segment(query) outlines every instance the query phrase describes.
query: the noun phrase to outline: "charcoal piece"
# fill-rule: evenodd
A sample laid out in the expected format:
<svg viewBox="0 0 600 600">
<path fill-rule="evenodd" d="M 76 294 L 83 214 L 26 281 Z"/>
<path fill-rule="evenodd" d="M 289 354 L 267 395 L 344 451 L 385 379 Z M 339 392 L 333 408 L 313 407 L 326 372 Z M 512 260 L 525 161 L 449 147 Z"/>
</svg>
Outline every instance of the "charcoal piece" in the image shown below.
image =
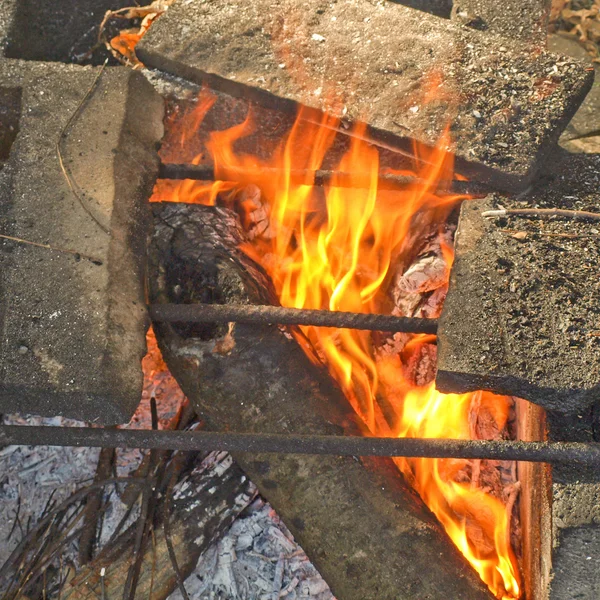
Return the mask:
<svg viewBox="0 0 600 600">
<path fill-rule="evenodd" d="M 234 456 L 240 465 L 273 506 L 340 600 L 396 600 L 420 598 L 492 598 L 489 592 L 460 555 L 413 491 L 409 490 L 390 460 L 361 461 L 353 457 L 247 454 Z M 211 430 L 334 435 L 362 433 L 356 417 L 338 387 L 324 370 L 311 362 L 296 342 L 276 326 L 236 325 L 231 332 L 233 344 L 222 344 L 229 331 L 226 325 L 212 331 L 200 331 L 158 323 L 154 325 L 159 344 L 170 369 Z M 245 238 L 234 213 L 222 208 L 167 203 L 154 205 L 155 229 L 149 251 L 149 290 L 151 302 L 187 301 L 189 293 L 199 300 L 209 291 L 217 302 L 268 303 L 276 301 L 266 274 L 237 247 Z"/>
<path fill-rule="evenodd" d="M 150 214 L 147 203 L 158 169 L 156 146 L 162 135 L 163 101 L 141 74 L 123 68 L 105 69 L 87 100 L 83 101 L 99 73 L 98 69 L 5 60 L 0 67 L 0 87 L 22 91 L 19 130 L 0 176 L 0 233 L 78 253 L 74 255 L 0 239 L 0 411 L 64 416 L 104 424 L 127 422 L 141 398 L 142 382 L 141 360 L 145 353 L 145 332 L 147 325 L 144 291 L 145 247 Z M 60 142 L 64 166 L 80 199 L 72 191 L 59 162 L 56 143 Z M 61 139 L 61 133 L 79 106 L 80 110 Z"/>
<path fill-rule="evenodd" d="M 600 251 L 597 222 L 562 218 L 484 218 L 482 212 L 502 206 L 508 208 L 561 208 L 598 212 L 600 156 L 564 154 L 548 171 L 541 187 L 519 200 L 492 196 L 482 200 L 465 201 L 461 209 L 449 289 L 439 325 L 437 386 L 441 391 L 458 393 L 482 389 L 524 398 L 548 409 L 580 416 L 600 395 L 600 305 L 598 301 L 600 294 Z"/>
<path fill-rule="evenodd" d="M 228 0 L 175 4 L 155 23 L 137 47 L 138 56 L 146 64 L 228 93 L 280 108 L 292 108 L 298 103 L 334 114 L 348 121 L 365 120 L 371 127 L 371 134 L 411 151 L 410 138 L 434 145 L 448 124 L 461 170 L 471 178 L 478 178 L 506 190 L 522 189 L 534 178 L 541 159 L 545 157 L 592 85 L 593 71 L 575 59 L 561 57 L 485 32 L 480 32 L 398 4 L 352 0 L 334 3 L 311 0 L 300 5 L 293 0 L 274 3 L 264 0 L 242 4 Z"/>
</svg>

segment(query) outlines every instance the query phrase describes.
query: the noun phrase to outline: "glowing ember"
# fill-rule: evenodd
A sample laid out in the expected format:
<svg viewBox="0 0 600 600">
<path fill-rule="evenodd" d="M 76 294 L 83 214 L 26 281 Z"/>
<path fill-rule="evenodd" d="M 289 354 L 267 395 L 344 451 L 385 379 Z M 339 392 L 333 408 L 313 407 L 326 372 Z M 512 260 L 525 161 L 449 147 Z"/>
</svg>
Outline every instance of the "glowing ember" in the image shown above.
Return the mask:
<svg viewBox="0 0 600 600">
<path fill-rule="evenodd" d="M 292 169 L 318 170 L 334 142 L 338 121 L 325 115 L 318 124 L 301 110 L 290 133 L 267 161 L 233 151 L 233 144 L 253 130 L 251 118 L 228 130 L 212 132 L 206 146 L 214 163 L 216 176 L 223 181 L 212 184 L 193 182 L 159 182 L 153 199 L 213 204 L 225 195 L 240 214 L 253 242 L 244 249 L 270 274 L 283 306 L 430 317 L 438 316 L 445 294 L 452 259 L 451 234 L 445 224 L 452 209 L 464 197 L 435 195 L 436 181 L 452 178 L 453 158 L 447 151 L 448 136 L 444 135 L 436 149 L 416 148 L 413 174 L 426 183 L 396 191 L 378 191 L 379 152 L 365 141 L 364 127 L 355 126 L 349 147 L 336 167 L 340 172 L 355 173 L 361 187 L 337 187 L 335 181 L 325 189 L 294 183 L 290 175 Z M 471 439 L 505 431 L 512 400 L 483 392 L 461 395 L 443 395 L 434 388 L 435 349 L 431 336 L 401 336 L 382 341 L 367 331 L 305 327 L 301 328 L 372 434 L 407 437 Z M 449 536 L 498 598 L 518 598 L 520 594 L 518 564 L 510 542 L 511 513 L 519 485 L 505 486 L 501 492 L 479 480 L 482 461 L 417 459 L 400 459 L 395 462 L 445 528 Z M 191 138 L 215 100 L 203 91 L 196 111 L 181 118 L 178 125 Z M 420 247 L 427 238 L 440 251 L 414 262 Z M 280 171 L 265 178 L 260 169 L 277 166 Z M 185 151 L 176 149 L 170 160 L 184 159 Z M 422 302 L 406 302 L 406 298 L 418 297 Z M 181 139 L 181 149 L 188 142 L 185 135 Z M 202 162 L 200 153 L 193 162 Z"/>
<path fill-rule="evenodd" d="M 158 347 L 154 332 L 151 327 L 146 334 L 147 353 L 142 362 L 142 368 L 144 376 L 142 399 L 135 413 L 126 427 L 132 429 L 151 429 L 151 420 L 150 397 L 156 398 L 159 420 L 159 429 L 176 429 L 183 410 L 188 401 L 176 381 L 169 371 Z"/>
</svg>

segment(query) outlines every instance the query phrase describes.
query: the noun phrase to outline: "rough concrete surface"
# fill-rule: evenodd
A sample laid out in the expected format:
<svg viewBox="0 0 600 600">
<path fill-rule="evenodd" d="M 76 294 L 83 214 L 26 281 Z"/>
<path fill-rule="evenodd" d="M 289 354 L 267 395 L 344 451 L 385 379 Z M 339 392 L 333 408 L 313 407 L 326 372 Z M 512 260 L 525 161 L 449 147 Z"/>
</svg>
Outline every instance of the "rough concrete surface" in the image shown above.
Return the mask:
<svg viewBox="0 0 600 600">
<path fill-rule="evenodd" d="M 559 530 L 557 536 L 558 545 L 553 554 L 553 578 L 550 585 L 549 600 L 597 600 L 600 596 L 600 570 L 598 566 L 600 559 L 600 527 L 593 526 Z"/>
<path fill-rule="evenodd" d="M 398 4 L 357 0 L 335 3 L 313 0 L 300 6 L 292 0 L 274 4 L 266 0 L 242 4 L 227 0 L 220 1 L 176 3 L 156 22 L 138 46 L 138 56 L 147 65 L 162 69 L 235 95 L 244 95 L 270 104 L 289 105 L 298 102 L 351 120 L 365 120 L 380 134 L 394 135 L 396 141 L 410 137 L 434 144 L 449 121 L 457 155 L 468 163 L 460 168 L 504 188 L 521 188 L 533 178 L 538 160 L 564 128 L 589 89 L 594 75 L 577 61 L 530 49 L 486 32 L 482 33 Z"/>
<path fill-rule="evenodd" d="M 553 494 L 552 520 L 553 526 L 552 578 L 549 588 L 549 600 L 595 599 L 600 596 L 600 523 L 600 484 L 596 483 L 571 482 L 567 484 L 553 482 Z"/>
<path fill-rule="evenodd" d="M 496 0 L 455 0 L 452 11 L 452 19 L 464 25 L 483 31 L 489 31 L 504 36 L 509 40 L 519 40 L 525 44 L 536 47 L 545 47 L 546 43 L 551 0 L 504 0 L 500 3 Z"/>
<path fill-rule="evenodd" d="M 23 90 L 19 130 L 8 160 L 0 174 L 1 233 L 81 253 L 81 257 L 3 240 L 0 249 L 0 410 L 45 415 L 60 415 L 107 424 L 127 421 L 140 400 L 142 383 L 141 360 L 145 352 L 145 303 L 143 282 L 146 231 L 149 215 L 146 203 L 157 173 L 156 144 L 162 134 L 163 101 L 141 75 L 123 68 L 106 69 L 91 95 L 61 141 L 65 165 L 81 198 L 81 202 L 74 196 L 59 165 L 56 146 L 61 132 L 84 98 L 98 74 L 96 69 L 18 61 L 0 62 L 2 85 Z"/>
<path fill-rule="evenodd" d="M 551 34 L 548 38 L 548 46 L 551 51 L 561 54 L 572 56 L 587 62 L 595 71 L 595 81 L 590 91 L 563 133 L 560 139 L 561 146 L 572 152 L 582 152 L 581 145 L 571 141 L 582 136 L 586 136 L 582 141 L 588 142 L 593 139 L 597 140 L 598 151 L 600 151 L 600 117 L 600 65 L 592 62 L 584 47 L 574 39 L 558 34 Z"/>
<path fill-rule="evenodd" d="M 600 180 L 600 155 L 563 155 L 529 195 L 521 200 L 497 197 L 465 202 L 462 207 L 456 241 L 456 256 L 451 275 L 450 287 L 440 322 L 437 385 L 440 390 L 450 392 L 487 389 L 521 397 L 556 411 L 578 414 L 600 397 L 600 330 L 598 326 L 600 314 L 600 281 L 597 276 L 600 265 L 599 223 L 569 219 L 511 218 L 485 219 L 480 213 L 501 205 L 507 208 L 531 207 L 576 209 L 598 211 Z"/>
</svg>

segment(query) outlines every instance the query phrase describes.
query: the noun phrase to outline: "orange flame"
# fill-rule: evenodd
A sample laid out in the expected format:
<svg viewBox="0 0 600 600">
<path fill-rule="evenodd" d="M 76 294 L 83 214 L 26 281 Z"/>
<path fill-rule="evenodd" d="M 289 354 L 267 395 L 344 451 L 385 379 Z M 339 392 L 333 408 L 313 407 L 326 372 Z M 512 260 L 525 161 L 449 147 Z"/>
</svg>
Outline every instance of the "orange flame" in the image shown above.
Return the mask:
<svg viewBox="0 0 600 600">
<path fill-rule="evenodd" d="M 293 179 L 294 170 L 319 170 L 336 137 L 337 120 L 325 115 L 318 124 L 301 110 L 292 129 L 267 162 L 233 150 L 234 142 L 253 131 L 250 114 L 245 122 L 230 129 L 212 132 L 206 145 L 212 157 L 217 179 L 237 182 L 236 191 L 255 183 L 260 189 L 260 209 L 268 215 L 268 223 L 245 250 L 269 272 L 283 306 L 374 313 L 389 311 L 393 304 L 388 296 L 395 277 L 412 264 L 415 241 L 442 228 L 450 212 L 463 197 L 435 195 L 437 181 L 453 178 L 453 156 L 447 151 L 449 136 L 445 132 L 436 149 L 416 147 L 417 163 L 413 173 L 422 183 L 393 191 L 378 190 L 379 152 L 365 140 L 365 126 L 355 126 L 349 147 L 335 169 L 340 172 L 356 174 L 357 187 L 344 187 L 334 178 L 325 190 Z M 407 375 L 406 361 L 431 343 L 431 336 L 413 336 L 399 353 L 385 355 L 376 348 L 372 333 L 357 330 L 305 327 L 301 328 L 344 391 L 348 399 L 373 435 L 434 438 L 473 439 L 478 407 L 485 403 L 498 431 L 505 426 L 509 408 L 508 399 L 483 392 L 461 395 L 445 395 L 436 391 L 432 382 L 418 386 Z M 442 524 L 452 540 L 498 598 L 513 599 L 520 596 L 518 564 L 510 543 L 510 510 L 500 498 L 476 486 L 473 460 L 397 459 L 398 466 Z M 219 191 L 232 188 L 232 184 L 217 183 L 213 186 L 189 181 L 175 184 L 160 181 L 153 199 L 215 203 Z M 439 244 L 445 266 L 440 287 L 447 283 L 453 250 L 440 234 Z M 202 92 L 197 112 L 186 119 L 199 123 L 212 105 L 208 92 Z M 255 201 L 247 201 L 244 219 L 253 223 L 253 211 L 260 210 Z M 264 171 L 277 166 L 278 171 Z"/>
</svg>

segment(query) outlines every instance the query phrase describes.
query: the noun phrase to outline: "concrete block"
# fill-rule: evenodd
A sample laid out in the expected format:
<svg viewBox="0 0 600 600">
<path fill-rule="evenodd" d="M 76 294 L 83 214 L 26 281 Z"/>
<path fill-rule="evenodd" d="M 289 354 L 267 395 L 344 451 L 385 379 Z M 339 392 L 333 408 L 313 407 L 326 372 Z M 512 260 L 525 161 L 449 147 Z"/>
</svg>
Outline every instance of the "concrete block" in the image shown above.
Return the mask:
<svg viewBox="0 0 600 600">
<path fill-rule="evenodd" d="M 562 158 L 542 185 L 526 199 L 518 200 L 493 196 L 483 200 L 465 201 L 461 210 L 449 291 L 439 324 L 437 388 L 445 392 L 461 392 L 484 389 L 524 398 L 551 410 L 578 414 L 600 397 L 600 281 L 597 274 L 600 268 L 600 249 L 597 244 L 598 222 L 567 219 L 518 217 L 487 219 L 481 213 L 501 205 L 506 208 L 561 208 L 597 211 L 599 202 L 600 156 L 571 155 Z"/>
<path fill-rule="evenodd" d="M 487 31 L 504 36 L 509 40 L 518 40 L 530 46 L 545 47 L 547 37 L 551 0 L 529 0 L 525 3 L 521 0 L 505 0 L 501 2 L 494 0 L 455 0 L 452 10 L 452 19 L 459 23 L 483 31 Z"/>
<path fill-rule="evenodd" d="M 142 381 L 141 360 L 145 352 L 146 317 L 144 289 L 145 247 L 149 216 L 147 201 L 158 171 L 156 145 L 162 136 L 163 101 L 141 74 L 122 68 L 106 68 L 89 98 L 81 105 L 97 75 L 97 69 L 19 61 L 0 62 L 0 87 L 21 90 L 22 100 L 19 132 L 0 176 L 0 232 L 53 247 L 76 250 L 82 257 L 3 240 L 0 246 L 0 411 L 66 416 L 105 424 L 128 421 L 141 397 Z M 76 198 L 61 169 L 56 149 L 60 139 L 65 166 L 81 199 Z M 80 104 L 81 108 L 61 140 L 61 134 Z"/>
<path fill-rule="evenodd" d="M 579 483 L 568 485 L 554 484 L 553 489 L 553 515 L 555 544 L 552 555 L 553 574 L 550 586 L 549 600 L 571 600 L 575 598 L 583 600 L 596 600 L 600 595 L 600 484 Z"/>
<path fill-rule="evenodd" d="M 298 103 L 333 113 L 343 119 L 365 121 L 372 127 L 372 134 L 409 148 L 409 137 L 434 145 L 449 124 L 457 156 L 464 162 L 459 166 L 465 174 L 487 181 L 503 189 L 522 189 L 534 177 L 538 162 L 569 121 L 592 84 L 593 73 L 576 60 L 539 52 L 487 32 L 483 33 L 398 4 L 352 0 L 337 3 L 309 0 L 300 6 L 296 1 L 239 3 L 228 0 L 176 3 L 157 21 L 137 47 L 138 56 L 148 66 L 155 67 L 232 94 L 283 108 L 292 108 Z"/>
</svg>

